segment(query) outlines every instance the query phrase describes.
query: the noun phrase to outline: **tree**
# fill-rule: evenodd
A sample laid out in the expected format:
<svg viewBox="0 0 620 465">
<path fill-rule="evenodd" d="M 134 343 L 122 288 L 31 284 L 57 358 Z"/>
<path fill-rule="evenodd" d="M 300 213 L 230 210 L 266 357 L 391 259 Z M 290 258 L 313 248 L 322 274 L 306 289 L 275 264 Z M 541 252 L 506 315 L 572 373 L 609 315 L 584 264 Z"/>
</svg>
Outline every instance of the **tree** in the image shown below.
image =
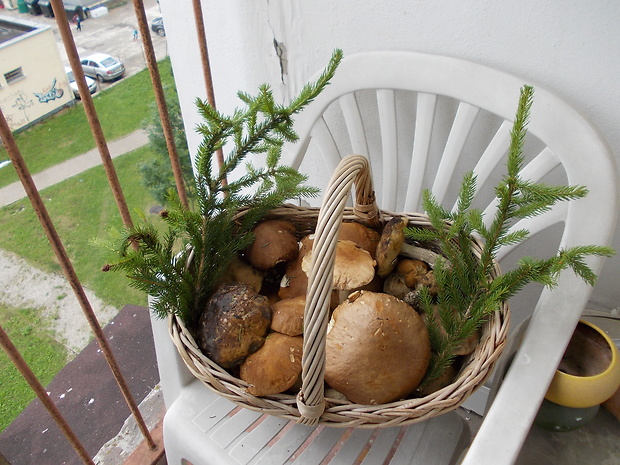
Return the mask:
<svg viewBox="0 0 620 465">
<path fill-rule="evenodd" d="M 156 157 L 151 160 L 143 162 L 139 167 L 142 178 L 142 184 L 146 187 L 157 202 L 162 205 L 166 204 L 167 193 L 172 189 L 176 189 L 174 177 L 170 163 L 167 146 L 157 106 L 153 104 L 150 117 L 147 123 L 147 128 L 149 143 Z M 178 97 L 174 88 L 169 87 L 164 89 L 165 98 L 167 103 L 175 143 L 179 157 L 184 181 L 188 192 L 193 189 L 194 181 L 191 160 L 187 143 Z"/>
</svg>

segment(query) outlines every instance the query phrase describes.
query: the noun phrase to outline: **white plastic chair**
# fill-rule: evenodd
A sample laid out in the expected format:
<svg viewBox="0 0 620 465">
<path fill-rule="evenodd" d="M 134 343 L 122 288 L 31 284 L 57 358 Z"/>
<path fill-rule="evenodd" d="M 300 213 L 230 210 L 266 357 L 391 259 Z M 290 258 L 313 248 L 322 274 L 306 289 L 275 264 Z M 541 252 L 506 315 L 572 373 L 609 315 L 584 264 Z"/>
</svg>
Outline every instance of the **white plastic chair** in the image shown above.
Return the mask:
<svg viewBox="0 0 620 465">
<path fill-rule="evenodd" d="M 310 175 L 309 185 L 323 187 L 341 157 L 350 153 L 366 154 L 371 161 L 380 208 L 391 211 L 418 211 L 422 189 L 428 187 L 446 207 L 453 203 L 464 171 L 474 169 L 479 178 L 478 207 L 493 206 L 493 188 L 503 171 L 510 130 L 523 80 L 493 69 L 459 59 L 406 52 L 374 52 L 345 57 L 329 87 L 297 118 L 296 127 L 302 139 L 286 153 L 286 161 Z M 534 288 L 510 302 L 518 321 L 533 314 L 522 342 L 471 446 L 466 453 L 470 433 L 460 416 L 453 412 L 404 428 L 369 429 L 309 428 L 240 408 L 209 391 L 186 370 L 169 339 L 166 322 L 153 321 L 156 349 L 167 412 L 164 423 L 164 438 L 168 464 L 179 465 L 184 458 L 193 464 L 304 464 L 337 463 L 445 464 L 462 459 L 464 464 L 493 465 L 515 463 L 554 372 L 578 320 L 589 299 L 591 288 L 567 271 L 554 291 Z M 564 204 L 524 225 L 536 237 L 516 250 L 501 250 L 500 259 L 508 267 L 513 256 L 535 255 L 538 248 L 545 249 L 538 256 L 550 256 L 559 247 L 589 244 L 609 245 L 614 228 L 618 203 L 617 171 L 609 149 L 589 123 L 565 103 L 537 85 L 529 124 L 528 155 L 523 175 L 531 179 L 586 185 L 591 193 L 584 199 Z M 588 263 L 598 274 L 603 260 L 593 257 Z"/>
</svg>

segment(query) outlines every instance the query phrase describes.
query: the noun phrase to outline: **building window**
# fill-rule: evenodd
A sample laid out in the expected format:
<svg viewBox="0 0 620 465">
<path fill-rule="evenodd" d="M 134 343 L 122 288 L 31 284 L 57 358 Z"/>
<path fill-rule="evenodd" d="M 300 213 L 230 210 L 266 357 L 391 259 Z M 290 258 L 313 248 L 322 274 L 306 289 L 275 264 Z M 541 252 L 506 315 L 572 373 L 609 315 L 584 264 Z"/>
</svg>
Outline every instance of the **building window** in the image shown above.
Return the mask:
<svg viewBox="0 0 620 465">
<path fill-rule="evenodd" d="M 23 78 L 24 78 L 23 69 L 20 67 L 16 69 L 8 72 L 4 74 L 7 84 L 11 84 Z"/>
</svg>

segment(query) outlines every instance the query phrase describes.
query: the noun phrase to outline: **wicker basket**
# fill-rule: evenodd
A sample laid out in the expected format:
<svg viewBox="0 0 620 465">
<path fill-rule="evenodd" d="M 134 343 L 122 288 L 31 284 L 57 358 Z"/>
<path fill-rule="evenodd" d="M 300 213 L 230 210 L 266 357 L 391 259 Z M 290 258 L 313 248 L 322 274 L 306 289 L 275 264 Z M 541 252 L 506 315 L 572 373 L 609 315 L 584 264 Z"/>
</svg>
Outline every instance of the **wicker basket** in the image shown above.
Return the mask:
<svg viewBox="0 0 620 465">
<path fill-rule="evenodd" d="M 257 398 L 246 391 L 247 383 L 235 377 L 205 356 L 198 347 L 191 333 L 178 317 L 170 317 L 169 325 L 171 337 L 188 369 L 207 386 L 226 398 L 245 407 L 310 425 L 318 423 L 342 427 L 384 427 L 410 424 L 422 421 L 454 409 L 461 405 L 469 395 L 487 379 L 504 346 L 508 328 L 509 311 L 506 303 L 488 319 L 483 327 L 479 344 L 460 370 L 453 383 L 423 398 L 411 398 L 380 405 L 362 405 L 324 397 L 324 353 L 336 240 L 339 224 L 344 220 L 354 220 L 371 227 L 383 224 L 395 215 L 407 217 L 411 226 L 431 227 L 428 217 L 415 213 L 394 213 L 377 210 L 368 162 L 364 157 L 354 155 L 343 159 L 331 179 L 321 209 L 284 205 L 272 211 L 268 217 L 291 220 L 296 226 L 300 237 L 315 232 L 313 251 L 314 262 L 309 278 L 305 313 L 302 367 L 302 389 L 298 395 L 281 394 Z M 344 208 L 353 184 L 355 184 L 355 208 Z M 482 245 L 472 238 L 472 250 L 479 251 Z M 500 272 L 496 264 L 494 276 Z"/>
</svg>

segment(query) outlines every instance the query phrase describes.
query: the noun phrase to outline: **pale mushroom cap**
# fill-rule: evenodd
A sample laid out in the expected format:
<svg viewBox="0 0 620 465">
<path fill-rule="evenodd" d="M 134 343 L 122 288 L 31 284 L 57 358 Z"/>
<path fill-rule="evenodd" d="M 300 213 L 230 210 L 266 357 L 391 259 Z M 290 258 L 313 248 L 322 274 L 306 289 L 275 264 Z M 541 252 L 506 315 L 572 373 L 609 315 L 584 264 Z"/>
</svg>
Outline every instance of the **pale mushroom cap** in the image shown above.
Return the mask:
<svg viewBox="0 0 620 465">
<path fill-rule="evenodd" d="M 333 278 L 333 288 L 339 290 L 350 290 L 359 288 L 371 282 L 375 275 L 375 268 L 376 262 L 370 255 L 370 253 L 358 246 L 353 241 L 338 241 L 336 248 Z M 312 250 L 304 256 L 302 263 L 302 269 L 308 276 L 310 272 L 312 260 Z"/>
<path fill-rule="evenodd" d="M 331 324 L 326 339 L 326 356 L 325 379 L 330 386 L 342 393 L 352 402 L 362 404 L 381 404 L 394 401 L 407 396 L 419 385 L 427 370 L 431 352 L 428 332 L 422 318 L 406 303 L 390 295 L 365 291 L 359 291 L 351 295 L 348 301 L 339 306 L 334 312 Z"/>
<path fill-rule="evenodd" d="M 298 379 L 301 372 L 301 361 L 303 346 L 303 338 L 299 336 L 293 337 L 274 332 L 269 335 L 260 349 L 246 358 L 240 369 L 240 378 L 249 384 L 248 391 L 251 395 L 260 396 L 278 394 L 292 387 Z"/>
</svg>

